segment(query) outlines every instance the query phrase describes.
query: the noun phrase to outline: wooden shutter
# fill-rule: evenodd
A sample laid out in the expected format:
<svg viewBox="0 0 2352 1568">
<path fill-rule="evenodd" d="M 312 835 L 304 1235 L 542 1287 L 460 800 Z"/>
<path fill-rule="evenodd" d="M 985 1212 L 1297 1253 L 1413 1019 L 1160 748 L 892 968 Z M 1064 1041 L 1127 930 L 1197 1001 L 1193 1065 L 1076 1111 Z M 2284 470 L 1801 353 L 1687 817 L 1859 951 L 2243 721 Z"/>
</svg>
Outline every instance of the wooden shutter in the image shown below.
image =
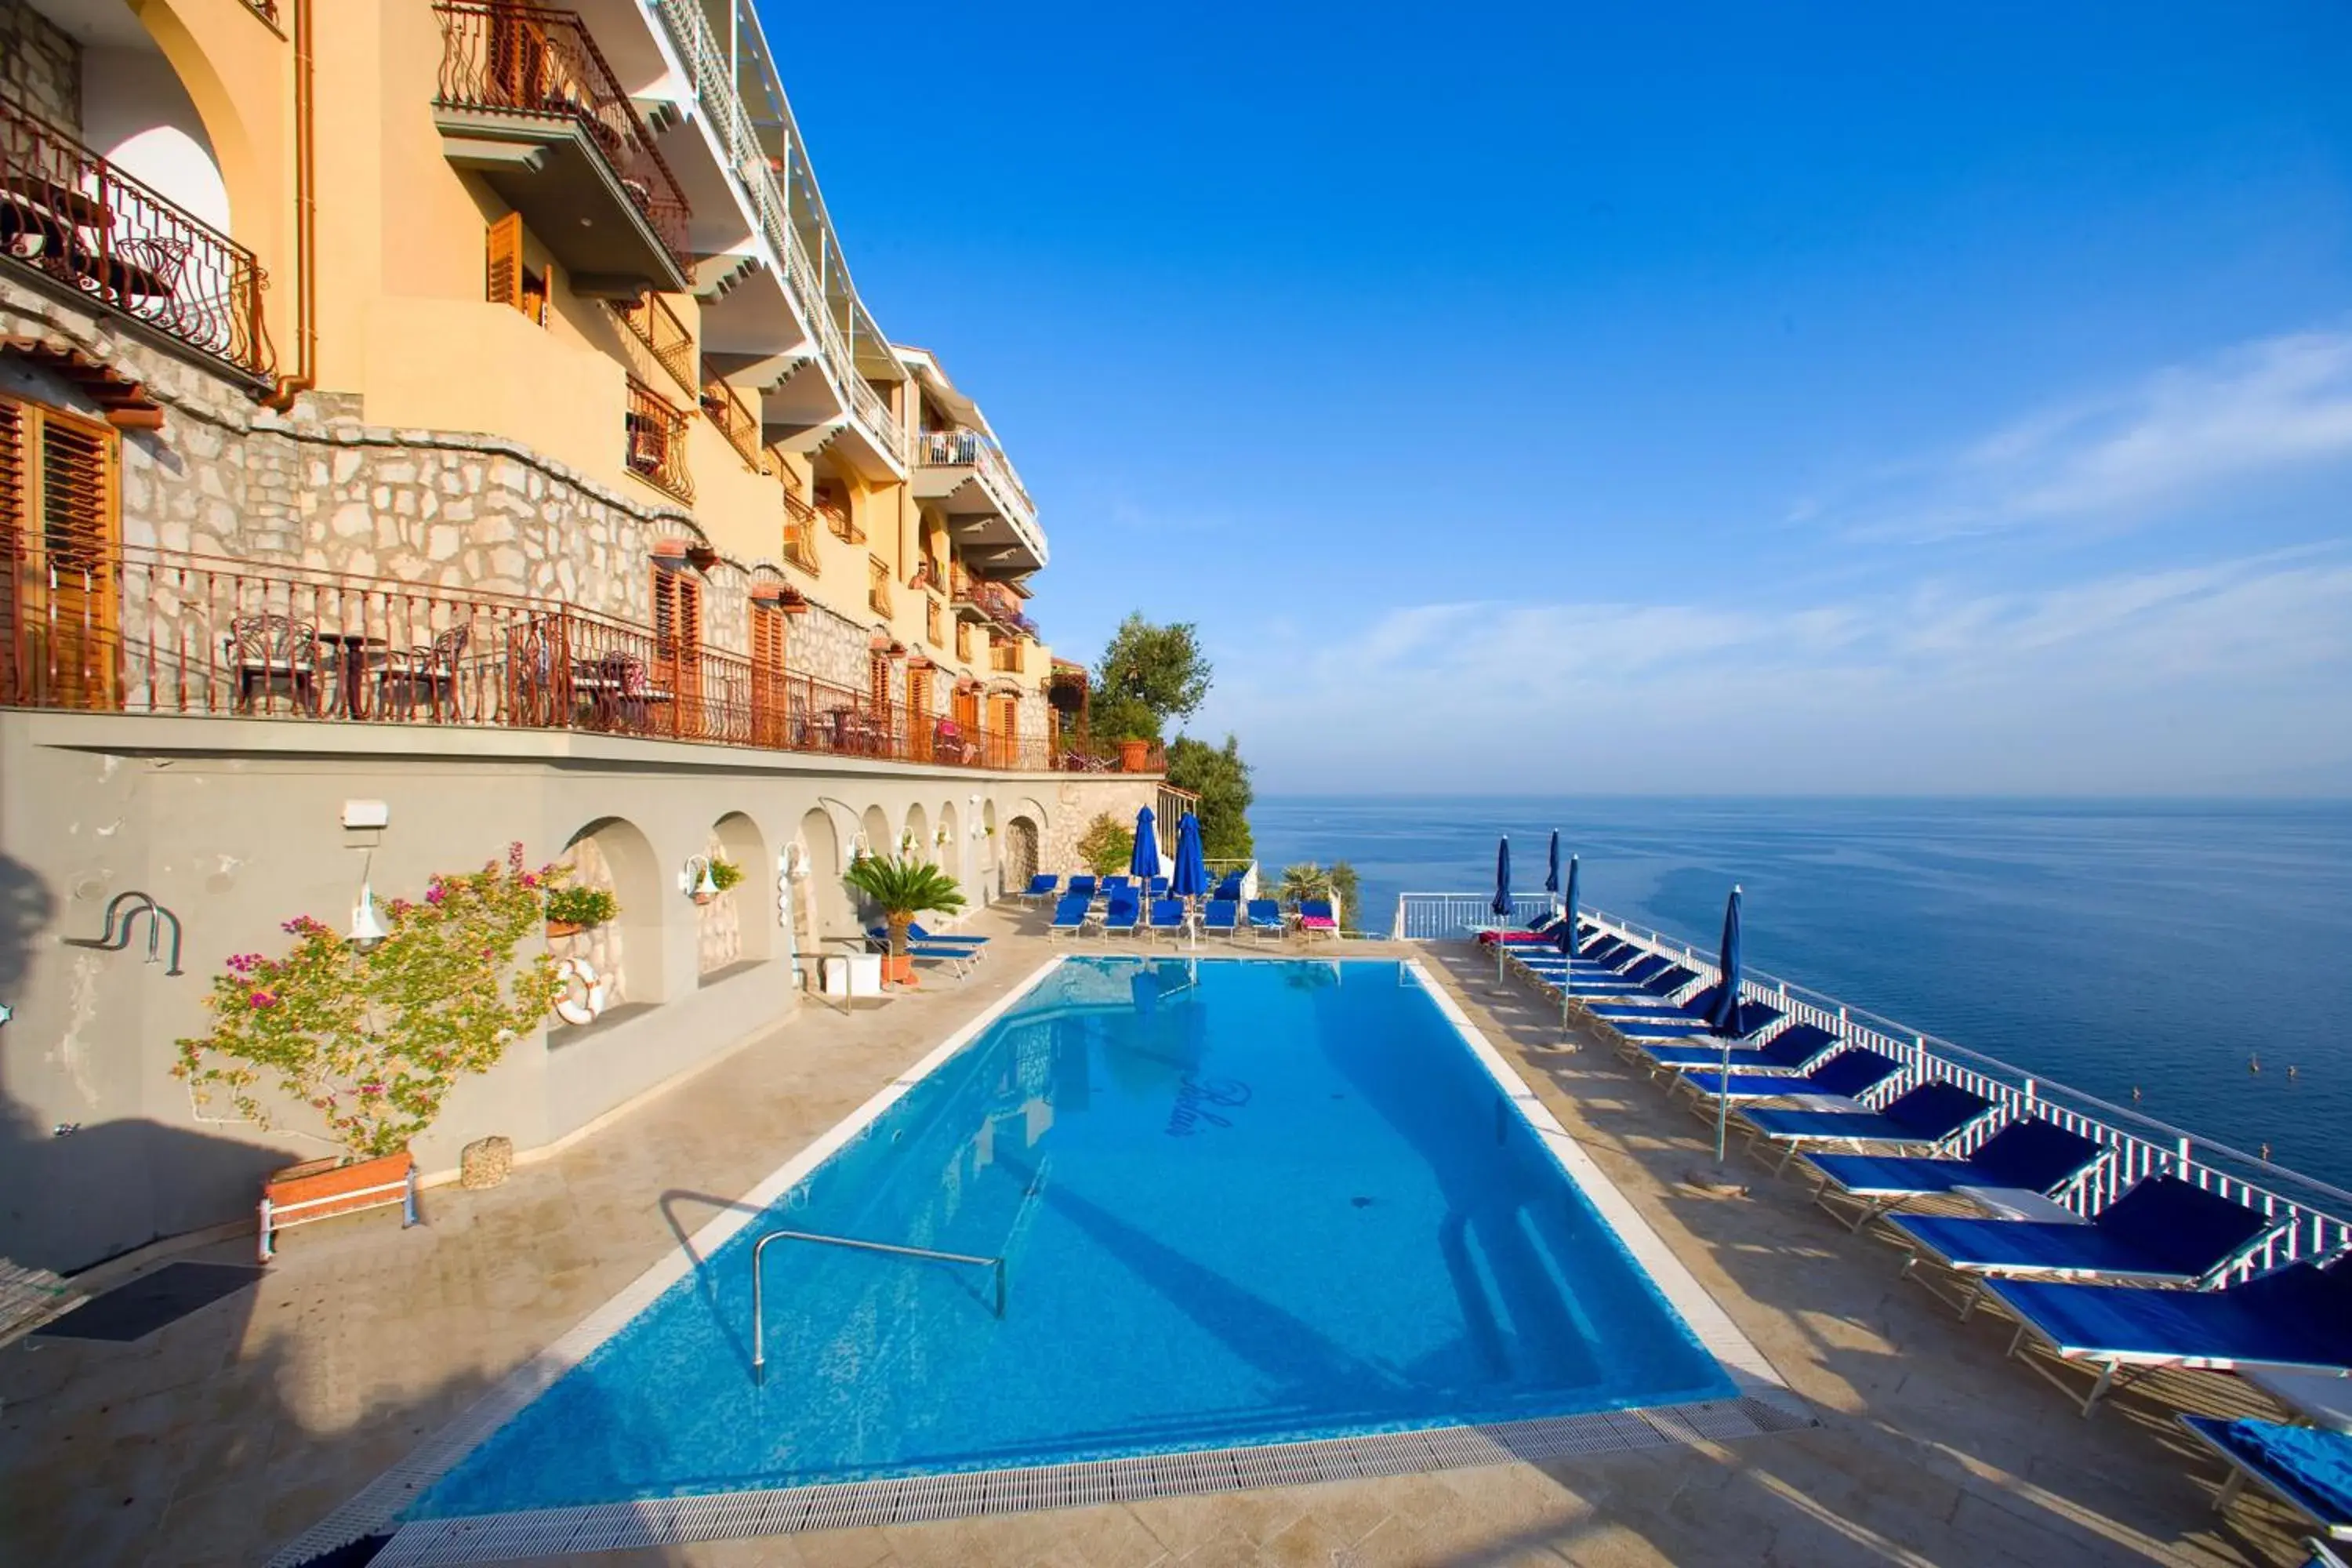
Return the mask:
<svg viewBox="0 0 2352 1568">
<path fill-rule="evenodd" d="M 781 747 L 786 744 L 787 689 L 785 673 L 787 614 L 777 605 L 754 602 L 751 609 L 751 692 L 754 743 L 765 747 Z"/>
<path fill-rule="evenodd" d="M 117 617 L 117 434 L 110 427 L 39 405 L 0 397 L 0 625 L 7 630 L 0 655 L 0 689 L 14 691 L 16 700 L 50 706 L 111 707 L 120 645 Z"/>
<path fill-rule="evenodd" d="M 667 694 L 671 733 L 701 736 L 705 731 L 700 702 L 701 584 L 691 573 L 656 566 L 653 585 L 655 661 L 654 681 L 657 690 Z"/>
<path fill-rule="evenodd" d="M 0 398 L 0 700 L 21 701 L 27 699 L 20 682 L 26 630 L 20 614 L 20 581 L 23 569 L 23 532 L 28 500 L 26 417 L 19 404 Z"/>
<path fill-rule="evenodd" d="M 522 226 L 520 215 L 510 213 L 488 226 L 486 292 L 489 302 L 505 305 L 529 315 L 524 299 L 522 280 Z"/>
</svg>

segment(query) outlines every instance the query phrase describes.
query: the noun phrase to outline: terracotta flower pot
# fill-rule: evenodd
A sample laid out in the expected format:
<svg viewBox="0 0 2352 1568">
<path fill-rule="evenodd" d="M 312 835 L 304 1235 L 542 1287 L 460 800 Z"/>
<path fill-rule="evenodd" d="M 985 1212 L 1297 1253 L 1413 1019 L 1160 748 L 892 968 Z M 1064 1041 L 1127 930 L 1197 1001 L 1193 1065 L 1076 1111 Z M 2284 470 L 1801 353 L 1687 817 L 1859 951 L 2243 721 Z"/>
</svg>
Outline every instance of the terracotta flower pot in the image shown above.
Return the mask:
<svg viewBox="0 0 2352 1568">
<path fill-rule="evenodd" d="M 884 957 L 884 978 L 888 984 L 913 985 L 915 981 L 912 954 L 890 954 Z"/>
<path fill-rule="evenodd" d="M 545 921 L 545 935 L 551 941 L 578 934 L 588 928 L 577 922 L 550 919 Z"/>
<path fill-rule="evenodd" d="M 406 1210 L 403 1225 L 415 1224 L 415 1160 L 408 1151 L 366 1159 L 327 1158 L 286 1168 L 266 1180 L 259 1213 L 259 1256 L 266 1263 L 271 1255 L 274 1233 L 295 1225 L 375 1207 L 401 1205 Z"/>
<path fill-rule="evenodd" d="M 1119 752 L 1120 770 L 1127 773 L 1139 773 L 1146 771 L 1150 758 L 1150 743 L 1143 740 L 1124 740 L 1118 742 Z"/>
</svg>

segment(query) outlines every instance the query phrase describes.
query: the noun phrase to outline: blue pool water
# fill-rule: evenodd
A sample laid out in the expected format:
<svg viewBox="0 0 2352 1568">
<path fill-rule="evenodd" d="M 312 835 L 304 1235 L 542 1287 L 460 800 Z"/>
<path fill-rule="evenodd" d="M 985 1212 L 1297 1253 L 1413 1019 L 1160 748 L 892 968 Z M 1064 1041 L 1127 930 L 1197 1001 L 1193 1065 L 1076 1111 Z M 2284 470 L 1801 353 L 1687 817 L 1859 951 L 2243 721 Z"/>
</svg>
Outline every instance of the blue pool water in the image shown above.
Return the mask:
<svg viewBox="0 0 2352 1568">
<path fill-rule="evenodd" d="M 1424 990 L 1392 962 L 1072 960 L 452 1470 L 411 1511 L 425 1518 L 944 1470 L 1033 1464 L 1727 1397 L 1733 1387 L 1521 1121 Z M 781 1226 L 1008 1259 L 1008 1312 L 996 1318 L 988 1270 L 782 1242 L 767 1249 L 769 1381 L 755 1388 L 749 1366 L 749 1253 L 754 1237 Z"/>
</svg>

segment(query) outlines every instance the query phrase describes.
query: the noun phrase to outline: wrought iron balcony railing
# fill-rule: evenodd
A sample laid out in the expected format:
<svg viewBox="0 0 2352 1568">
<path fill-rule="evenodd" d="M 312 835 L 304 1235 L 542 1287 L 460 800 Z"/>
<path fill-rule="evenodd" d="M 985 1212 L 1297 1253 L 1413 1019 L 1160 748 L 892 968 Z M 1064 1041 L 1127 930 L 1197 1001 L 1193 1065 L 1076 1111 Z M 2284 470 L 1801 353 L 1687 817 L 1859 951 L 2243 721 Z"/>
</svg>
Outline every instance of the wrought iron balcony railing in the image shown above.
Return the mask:
<svg viewBox="0 0 2352 1568">
<path fill-rule="evenodd" d="M 583 129 L 600 152 L 630 200 L 681 272 L 691 275 L 693 262 L 686 228 L 690 210 L 677 181 L 654 144 L 652 135 L 575 12 L 498 0 L 436 0 L 445 44 L 437 101 L 445 107 L 569 121 Z"/>
<path fill-rule="evenodd" d="M 275 363 L 260 310 L 267 277 L 251 251 L 117 168 L 70 135 L 5 98 L 0 98 L 0 255 L 44 275 L 90 300 L 194 350 L 250 382 L 268 380 Z"/>
<path fill-rule="evenodd" d="M 687 453 L 687 416 L 633 377 L 627 382 L 627 404 L 625 418 L 625 464 L 633 472 L 682 501 L 691 502 L 695 495 Z"/>
<path fill-rule="evenodd" d="M 813 576 L 820 573 L 820 564 L 815 536 L 823 522 L 817 511 L 787 489 L 782 494 L 784 515 L 782 530 L 782 554 L 786 561 Z"/>
<path fill-rule="evenodd" d="M 52 556 L 41 568 L 8 562 L 0 589 L 0 707 L 152 715 L 205 715 L 317 724 L 400 724 L 425 733 L 443 726 L 562 731 L 977 769 L 1108 771 L 1111 751 L 1058 737 L 986 728 L 971 718 L 905 706 L 713 645 L 660 637 L 650 627 L 558 602 L 125 546 Z"/>
<path fill-rule="evenodd" d="M 683 392 L 691 395 L 697 392 L 695 375 L 698 356 L 693 335 L 667 303 L 650 290 L 633 303 L 616 302 L 611 306 L 616 317 Z"/>
<path fill-rule="evenodd" d="M 766 473 L 767 466 L 761 453 L 761 423 L 741 395 L 722 381 L 713 378 L 706 382 L 699 395 L 699 406 L 753 472 Z"/>
</svg>

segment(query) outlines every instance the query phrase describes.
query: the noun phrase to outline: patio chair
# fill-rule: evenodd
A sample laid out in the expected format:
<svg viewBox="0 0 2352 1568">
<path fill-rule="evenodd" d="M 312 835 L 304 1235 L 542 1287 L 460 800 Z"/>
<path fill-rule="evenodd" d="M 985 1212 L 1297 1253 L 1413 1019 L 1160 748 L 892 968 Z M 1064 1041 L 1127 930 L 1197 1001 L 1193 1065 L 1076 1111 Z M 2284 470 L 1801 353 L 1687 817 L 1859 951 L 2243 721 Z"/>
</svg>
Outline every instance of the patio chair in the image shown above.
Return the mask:
<svg viewBox="0 0 2352 1568">
<path fill-rule="evenodd" d="M 1912 1248 L 1901 1272 L 1916 1278 L 1917 1263 L 1929 1260 L 1966 1281 L 1958 1306 L 1966 1319 L 1979 1298 L 1984 1277 L 2075 1279 L 2115 1284 L 2191 1285 L 2209 1279 L 2239 1260 L 2278 1226 L 2275 1221 L 2226 1197 L 2168 1175 L 2147 1176 L 2084 1222 L 2078 1216 L 2036 1220 L 1915 1215 L 1892 1215 L 1886 1222 Z"/>
<path fill-rule="evenodd" d="M 1305 900 L 1298 904 L 1298 922 L 1302 933 L 1310 939 L 1318 934 L 1337 938 L 1338 925 L 1332 903 L 1327 900 Z"/>
<path fill-rule="evenodd" d="M 1937 1149 L 1960 1137 L 1996 1110 L 1990 1099 L 1945 1079 L 1917 1084 L 1876 1111 L 1765 1108 L 1743 1110 L 1738 1117 L 1750 1136 L 1751 1152 L 1759 1142 L 1778 1145 L 1782 1152 L 1775 1173 L 1783 1172 L 1798 1152 L 1818 1147 L 1871 1145 Z"/>
<path fill-rule="evenodd" d="M 1091 901 L 1097 894 L 1097 879 L 1092 875 L 1074 875 L 1069 879 L 1066 890 L 1067 894 L 1078 896 Z"/>
<path fill-rule="evenodd" d="M 2317 1527 L 2325 1539 L 2352 1542 L 2352 1435 L 2297 1425 L 2244 1418 L 2235 1419 L 2184 1415 L 2179 1418 L 2185 1428 L 2227 1463 L 2231 1471 L 2213 1505 L 2217 1511 L 2225 1510 L 2241 1494 L 2250 1479 Z"/>
<path fill-rule="evenodd" d="M 2229 1373 L 2263 1368 L 2323 1373 L 2352 1373 L 2352 1272 L 2341 1256 L 2325 1267 L 2299 1261 L 2217 1290 L 2191 1290 L 2129 1285 L 1992 1278 L 1981 1281 L 1982 1300 L 2019 1321 L 2008 1353 L 2017 1357 L 2031 1342 L 2060 1363 L 2095 1370 L 2095 1383 L 2080 1403 L 2084 1415 L 2116 1387 L 2164 1367 L 2179 1367 Z M 2059 1384 L 2050 1370 L 2029 1361 L 2034 1371 Z"/>
<path fill-rule="evenodd" d="M 1113 875 L 1102 879 L 1100 892 L 1105 898 L 1135 896 L 1132 879 L 1126 875 Z"/>
<path fill-rule="evenodd" d="M 1092 917 L 1092 900 L 1087 892 L 1072 891 L 1062 896 L 1057 902 L 1048 927 L 1049 938 L 1055 935 L 1079 933 Z"/>
<path fill-rule="evenodd" d="M 1053 897 L 1059 886 L 1060 879 L 1055 874 L 1039 873 L 1031 878 L 1027 886 L 1018 896 L 1025 900 L 1035 901 Z"/>
<path fill-rule="evenodd" d="M 1246 906 L 1246 921 L 1255 939 L 1270 931 L 1278 937 L 1285 933 L 1286 927 L 1278 902 L 1270 899 L 1249 900 Z"/>
<path fill-rule="evenodd" d="M 320 640 L 315 624 L 274 613 L 236 616 L 231 621 L 228 638 L 230 661 L 236 677 L 239 708 L 251 710 L 257 689 L 266 695 L 270 688 L 283 681 L 298 711 L 314 715 L 319 711 L 318 674 L 320 659 Z"/>
<path fill-rule="evenodd" d="M 470 625 L 459 625 L 436 635 L 427 646 L 390 650 L 377 668 L 378 710 L 413 719 L 421 699 L 436 720 L 455 712 L 459 665 L 470 637 Z"/>
<path fill-rule="evenodd" d="M 1827 1212 L 1838 1214 L 1828 1200 L 1832 1192 L 1858 1205 L 1860 1213 L 1848 1226 L 1856 1232 L 1882 1215 L 1919 1198 L 1952 1195 L 1967 1198 L 1972 1190 L 1998 1195 L 2029 1193 L 2049 1197 L 2074 1182 L 2102 1157 L 2102 1147 L 2094 1140 L 2034 1116 L 2003 1126 L 1966 1158 L 1844 1154 L 1808 1152 L 1803 1157 L 1821 1180 L 1812 1196 Z"/>
<path fill-rule="evenodd" d="M 1123 931 L 1132 934 L 1137 931 L 1141 915 L 1140 905 L 1131 889 L 1122 889 L 1112 892 L 1108 898 L 1106 909 L 1101 920 L 1101 928 L 1105 933 Z"/>
<path fill-rule="evenodd" d="M 1236 870 L 1224 873 L 1211 893 L 1212 901 L 1239 902 L 1245 874 L 1242 871 Z"/>
<path fill-rule="evenodd" d="M 1164 876 L 1155 876 L 1149 879 L 1147 885 L 1149 897 L 1155 900 L 1167 896 L 1171 885 L 1171 879 Z"/>
<path fill-rule="evenodd" d="M 1183 900 L 1171 898 L 1159 898 L 1151 900 L 1148 910 L 1148 930 L 1154 933 L 1163 931 L 1181 932 L 1189 926 L 1190 911 Z"/>
<path fill-rule="evenodd" d="M 1240 907 L 1237 901 L 1230 899 L 1212 899 L 1203 905 L 1201 925 L 1202 931 L 1232 937 L 1236 933 Z"/>
</svg>

